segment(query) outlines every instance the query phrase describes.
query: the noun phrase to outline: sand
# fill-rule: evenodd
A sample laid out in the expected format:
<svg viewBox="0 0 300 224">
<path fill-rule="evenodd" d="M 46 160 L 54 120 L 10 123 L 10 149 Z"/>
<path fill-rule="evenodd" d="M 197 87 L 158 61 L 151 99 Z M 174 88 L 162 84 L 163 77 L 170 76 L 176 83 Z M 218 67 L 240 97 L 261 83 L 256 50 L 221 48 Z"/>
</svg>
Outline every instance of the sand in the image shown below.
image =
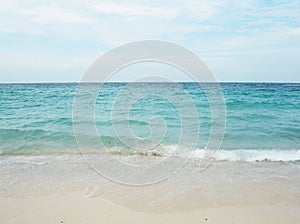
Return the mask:
<svg viewBox="0 0 300 224">
<path fill-rule="evenodd" d="M 90 224 L 97 223 L 128 223 L 132 224 L 137 223 L 171 223 L 175 224 L 184 223 L 194 224 L 205 223 L 236 223 L 255 224 L 264 223 L 262 224 L 270 223 L 274 224 L 278 223 L 299 223 L 300 217 L 300 206 L 252 206 L 246 207 L 242 206 L 228 206 L 213 208 L 209 208 L 205 209 L 201 208 L 180 212 L 166 212 L 145 213 L 132 211 L 113 204 L 102 199 L 86 199 L 79 191 L 78 194 L 74 193 L 65 195 L 47 196 L 28 198 L 20 198 L 16 199 L 8 198 L 0 198 L 0 224 L 15 224 L 19 223 L 26 224 L 36 224 L 40 223 L 47 224 L 60 223 L 81 224 L 86 223 Z"/>
<path fill-rule="evenodd" d="M 190 223 L 237 223 L 241 224 L 254 223 L 272 224 L 281 223 L 298 224 L 300 219 L 300 162 L 272 162 L 266 161 L 250 163 L 221 161 L 213 163 L 204 173 L 197 170 L 198 161 L 193 161 L 177 174 L 163 182 L 145 187 L 133 187 L 121 185 L 112 182 L 100 176 L 89 167 L 80 156 L 35 156 L 31 157 L 1 156 L 0 161 L 0 224 L 41 224 L 69 223 L 73 224 L 114 223 L 132 224 L 137 223 Z"/>
</svg>

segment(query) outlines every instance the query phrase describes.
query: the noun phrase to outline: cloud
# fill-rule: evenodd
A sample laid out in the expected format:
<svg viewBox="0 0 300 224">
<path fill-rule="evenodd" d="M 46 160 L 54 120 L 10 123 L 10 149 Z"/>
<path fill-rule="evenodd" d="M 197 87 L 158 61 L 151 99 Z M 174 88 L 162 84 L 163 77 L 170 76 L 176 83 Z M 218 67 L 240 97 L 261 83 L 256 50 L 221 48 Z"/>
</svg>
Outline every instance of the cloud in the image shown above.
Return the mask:
<svg viewBox="0 0 300 224">
<path fill-rule="evenodd" d="M 94 61 L 97 55 L 93 54 L 82 56 L 75 56 L 57 55 L 53 55 L 44 53 L 44 54 L 40 53 L 23 51 L 13 51 L 11 52 L 0 52 L 0 66 L 3 70 L 3 68 L 10 68 L 15 66 L 21 68 L 43 68 L 45 69 L 50 67 L 57 69 L 64 68 L 62 69 L 71 68 L 86 68 L 90 65 L 92 61 Z"/>
<path fill-rule="evenodd" d="M 87 24 L 91 24 L 96 22 L 96 19 L 90 17 L 83 14 L 77 13 L 76 12 L 57 7 L 49 6 L 41 6 L 37 7 L 32 8 L 19 10 L 20 14 L 25 15 L 32 17 L 33 21 L 38 23 L 41 24 L 64 23 L 68 23 Z"/>
<path fill-rule="evenodd" d="M 111 14 L 116 15 L 122 16 L 143 17 L 145 16 L 161 18 L 166 18 L 170 19 L 176 17 L 178 13 L 177 10 L 168 8 L 158 7 L 152 7 L 140 5 L 134 5 L 118 3 L 106 2 L 94 2 L 88 6 L 89 8 L 94 10 L 99 13 Z"/>
<path fill-rule="evenodd" d="M 299 37 L 300 33 L 300 5 L 298 0 L 293 0 L 269 2 L 254 0 L 237 1 L 233 0 L 175 0 L 171 1 L 145 0 L 135 0 L 129 1 L 125 0 L 103 1 L 87 0 L 35 1 L 10 0 L 12 1 L 0 1 L 0 40 L 2 52 L 0 56 L 2 61 L 0 65 L 12 70 L 16 67 L 47 68 L 52 66 L 58 69 L 72 69 L 79 65 L 83 66 L 89 62 L 84 62 L 84 58 L 94 60 L 88 55 L 96 55 L 100 51 L 106 51 L 121 44 L 146 39 L 156 39 L 172 41 L 185 46 L 201 56 L 218 59 L 215 64 L 222 58 L 222 68 L 230 70 L 224 65 L 234 60 L 238 61 L 243 57 L 253 61 L 252 66 L 258 62 L 252 59 L 257 55 L 261 57 L 266 56 L 270 57 L 277 52 L 288 58 L 292 55 L 294 59 L 300 51 Z M 17 46 L 7 39 L 11 36 L 26 37 L 26 41 L 20 41 Z M 69 52 L 69 42 L 74 42 L 74 48 L 79 50 Z M 53 56 L 45 54 L 50 51 L 59 55 L 59 61 Z M 29 48 L 30 44 L 36 46 L 34 50 Z M 55 46 L 54 41 L 60 42 L 59 46 Z M 245 70 L 251 69 L 245 65 Z M 53 46 L 58 48 L 50 50 Z M 75 58 L 80 58 L 77 63 Z M 278 60 L 275 58 L 267 60 Z"/>
<path fill-rule="evenodd" d="M 50 3 L 36 3 L 24 2 L 13 0 L 8 2 L 2 1 L 0 4 L 0 11 L 6 15 L 10 15 L 12 20 L 14 20 L 16 16 L 20 16 L 24 19 L 30 20 L 33 23 L 43 24 L 64 23 L 81 23 L 83 24 L 96 22 L 92 17 L 73 7 L 65 8 L 62 5 Z M 7 21 L 2 21 L 3 24 Z"/>
</svg>

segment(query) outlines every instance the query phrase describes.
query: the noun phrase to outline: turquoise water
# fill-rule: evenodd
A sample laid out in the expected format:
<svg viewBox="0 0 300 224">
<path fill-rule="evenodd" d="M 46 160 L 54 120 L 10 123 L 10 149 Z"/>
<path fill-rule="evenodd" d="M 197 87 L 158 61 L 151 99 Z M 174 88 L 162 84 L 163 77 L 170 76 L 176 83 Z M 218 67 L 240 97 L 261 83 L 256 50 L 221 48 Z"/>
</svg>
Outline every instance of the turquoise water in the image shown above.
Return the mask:
<svg viewBox="0 0 300 224">
<path fill-rule="evenodd" d="M 284 156 L 293 150 L 294 155 L 299 155 L 300 143 L 300 84 L 294 83 L 220 83 L 226 103 L 226 129 L 221 149 L 229 152 L 241 150 L 245 152 L 253 150 L 257 153 L 276 152 L 278 156 Z M 79 152 L 73 130 L 73 122 L 72 118 L 73 102 L 77 87 L 76 83 L 49 83 L 45 84 L 0 84 L 0 154 L 53 153 Z M 161 117 L 166 124 L 167 129 L 161 145 L 176 145 L 182 130 L 178 109 L 162 96 L 166 94 L 182 94 L 173 90 L 171 85 L 167 83 L 135 83 L 135 89 L 144 91 L 146 96 L 133 104 L 128 114 L 129 125 L 134 135 L 140 138 L 145 138 L 151 134 L 149 124 L 152 117 Z M 122 104 L 118 106 L 116 117 L 112 120 L 111 115 L 112 107 L 115 99 L 125 85 L 124 83 L 111 83 L 104 85 L 99 93 L 95 109 L 95 123 L 100 137 L 106 147 L 122 147 L 123 143 L 119 139 L 114 132 L 113 124 L 119 129 L 128 124 L 126 120 L 118 119 L 118 115 L 128 111 L 122 111 Z M 200 125 L 199 140 L 196 145 L 200 149 L 205 148 L 208 140 L 212 121 L 209 104 L 205 94 L 196 83 L 178 83 L 187 94 L 194 104 L 181 102 L 188 116 L 190 108 L 195 105 L 198 112 L 198 117 L 188 117 L 188 129 L 197 131 L 195 120 L 199 119 Z M 93 137 L 88 135 L 90 131 L 86 130 L 86 140 L 89 145 L 98 144 Z M 87 89 L 98 88 L 99 84 L 86 84 Z M 80 122 L 84 124 L 89 122 L 83 118 Z M 130 98 L 134 91 L 125 97 Z M 188 144 L 188 139 L 181 144 Z M 124 100 L 123 107 L 127 106 Z M 143 148 L 143 143 L 138 145 Z"/>
</svg>

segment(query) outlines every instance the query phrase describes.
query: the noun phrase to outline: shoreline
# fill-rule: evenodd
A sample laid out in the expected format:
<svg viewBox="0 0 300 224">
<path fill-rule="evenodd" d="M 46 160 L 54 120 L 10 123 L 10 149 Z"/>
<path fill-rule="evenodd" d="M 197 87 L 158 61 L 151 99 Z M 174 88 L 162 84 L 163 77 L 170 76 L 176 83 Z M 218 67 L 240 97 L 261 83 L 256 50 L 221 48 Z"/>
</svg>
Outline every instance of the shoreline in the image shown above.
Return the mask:
<svg viewBox="0 0 300 224">
<path fill-rule="evenodd" d="M 39 223 L 51 224 L 56 223 L 96 223 L 146 223 L 166 223 L 181 224 L 185 222 L 190 223 L 245 223 L 272 223 L 276 224 L 285 223 L 296 224 L 300 219 L 300 162 L 277 162 L 263 161 L 257 162 L 235 161 L 215 161 L 204 172 L 199 170 L 199 160 L 191 159 L 185 167 L 172 177 L 160 183 L 144 187 L 133 187 L 117 184 L 104 178 L 93 170 L 81 155 L 66 156 L 14 157 L 16 156 L 0 157 L 0 224 L 28 223 L 32 224 Z M 125 170 L 123 175 L 135 175 Z M 108 168 L 111 164 L 106 164 Z"/>
</svg>

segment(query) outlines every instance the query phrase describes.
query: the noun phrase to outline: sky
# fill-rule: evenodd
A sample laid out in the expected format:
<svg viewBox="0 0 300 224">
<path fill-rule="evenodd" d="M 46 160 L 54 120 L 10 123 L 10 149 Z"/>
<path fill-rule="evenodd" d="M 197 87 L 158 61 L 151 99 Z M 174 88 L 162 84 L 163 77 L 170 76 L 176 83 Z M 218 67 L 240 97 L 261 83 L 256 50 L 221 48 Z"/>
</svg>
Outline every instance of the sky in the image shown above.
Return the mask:
<svg viewBox="0 0 300 224">
<path fill-rule="evenodd" d="M 69 82 L 80 81 L 84 73 L 95 60 L 106 52 L 123 44 L 143 40 L 163 40 L 176 43 L 192 51 L 205 61 L 218 81 L 238 81 L 245 82 L 249 81 L 266 82 L 300 82 L 300 0 L 278 0 L 203 0 L 141 1 L 75 0 L 47 1 L 17 0 L 0 0 L 0 82 Z M 154 68 L 153 73 L 158 71 Z"/>
</svg>

